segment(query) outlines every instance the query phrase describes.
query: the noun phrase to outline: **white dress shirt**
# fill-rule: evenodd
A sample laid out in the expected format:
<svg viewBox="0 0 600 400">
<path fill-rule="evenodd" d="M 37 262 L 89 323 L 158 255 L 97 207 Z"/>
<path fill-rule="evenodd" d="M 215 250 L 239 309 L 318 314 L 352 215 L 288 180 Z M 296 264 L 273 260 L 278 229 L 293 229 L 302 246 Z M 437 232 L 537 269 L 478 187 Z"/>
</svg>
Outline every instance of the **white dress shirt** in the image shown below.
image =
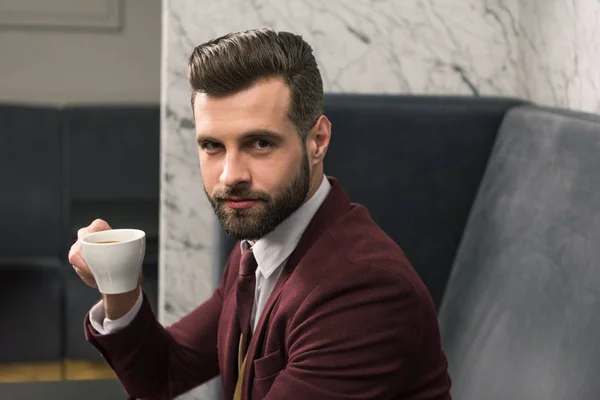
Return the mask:
<svg viewBox="0 0 600 400">
<path fill-rule="evenodd" d="M 254 243 L 245 240 L 241 242 L 242 250 L 248 247 L 252 247 L 258 266 L 256 272 L 256 283 L 254 301 L 252 313 L 252 329 L 255 329 L 265 306 L 272 291 L 275 286 L 283 268 L 292 252 L 296 247 L 302 235 L 315 214 L 329 193 L 331 186 L 327 178 L 323 176 L 322 182 L 313 196 L 271 232 Z M 90 311 L 90 321 L 95 330 L 101 334 L 109 334 L 125 327 L 130 324 L 140 310 L 144 298 L 141 293 L 132 309 L 119 319 L 112 320 L 105 317 L 102 299 Z"/>
</svg>

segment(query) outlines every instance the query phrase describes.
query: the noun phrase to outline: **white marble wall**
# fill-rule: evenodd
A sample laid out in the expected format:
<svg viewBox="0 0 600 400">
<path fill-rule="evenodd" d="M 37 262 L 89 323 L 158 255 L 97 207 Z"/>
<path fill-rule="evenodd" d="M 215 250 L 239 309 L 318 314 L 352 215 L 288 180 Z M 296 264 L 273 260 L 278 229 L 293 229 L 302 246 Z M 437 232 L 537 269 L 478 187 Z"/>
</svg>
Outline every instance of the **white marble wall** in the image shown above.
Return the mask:
<svg viewBox="0 0 600 400">
<path fill-rule="evenodd" d="M 188 56 L 196 45 L 227 32 L 266 26 L 300 33 L 314 48 L 327 91 L 386 93 L 433 93 L 516 96 L 525 97 L 544 104 L 599 111 L 600 67 L 600 31 L 597 27 L 600 5 L 596 0 L 345 0 L 163 0 L 162 149 L 161 205 L 160 320 L 168 325 L 194 308 L 211 294 L 215 277 L 212 277 L 215 218 L 203 193 L 191 118 L 190 93 L 185 74 Z M 214 388 L 204 387 L 185 397 L 191 399 L 213 399 Z"/>
<path fill-rule="evenodd" d="M 600 112 L 600 0 L 521 0 L 521 15 L 518 31 L 520 39 L 520 54 L 519 73 L 524 96 L 538 103 L 593 112 Z"/>
</svg>

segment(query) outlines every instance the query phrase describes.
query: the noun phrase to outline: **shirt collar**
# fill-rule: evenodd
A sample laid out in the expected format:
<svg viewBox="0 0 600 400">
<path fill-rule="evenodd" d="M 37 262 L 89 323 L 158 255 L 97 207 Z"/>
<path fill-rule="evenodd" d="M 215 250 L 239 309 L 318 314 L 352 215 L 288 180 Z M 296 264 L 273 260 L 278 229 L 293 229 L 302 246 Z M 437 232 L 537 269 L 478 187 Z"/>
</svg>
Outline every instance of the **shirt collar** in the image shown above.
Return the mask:
<svg viewBox="0 0 600 400">
<path fill-rule="evenodd" d="M 243 250 L 251 246 L 258 265 L 257 269 L 261 272 L 266 279 L 287 259 L 295 248 L 311 220 L 328 195 L 331 188 L 331 185 L 325 175 L 323 175 L 322 182 L 314 195 L 271 232 L 253 244 L 245 239 L 241 244 Z"/>
</svg>

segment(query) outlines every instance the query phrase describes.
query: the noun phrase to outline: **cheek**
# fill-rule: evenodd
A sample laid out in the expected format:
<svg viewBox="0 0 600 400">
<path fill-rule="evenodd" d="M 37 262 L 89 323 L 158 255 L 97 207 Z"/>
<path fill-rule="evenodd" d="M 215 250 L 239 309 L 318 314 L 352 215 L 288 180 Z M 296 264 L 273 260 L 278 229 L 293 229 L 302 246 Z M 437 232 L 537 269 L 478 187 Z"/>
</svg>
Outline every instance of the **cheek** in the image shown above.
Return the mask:
<svg viewBox="0 0 600 400">
<path fill-rule="evenodd" d="M 301 156 L 297 154 L 286 154 L 263 163 L 256 163 L 252 170 L 252 176 L 255 186 L 264 188 L 270 191 L 279 188 L 288 184 L 297 176 L 301 163 Z"/>
<path fill-rule="evenodd" d="M 210 193 L 212 193 L 212 190 L 219 180 L 220 173 L 219 168 L 217 163 L 213 162 L 203 155 L 199 155 L 199 164 L 201 176 L 206 190 Z"/>
</svg>

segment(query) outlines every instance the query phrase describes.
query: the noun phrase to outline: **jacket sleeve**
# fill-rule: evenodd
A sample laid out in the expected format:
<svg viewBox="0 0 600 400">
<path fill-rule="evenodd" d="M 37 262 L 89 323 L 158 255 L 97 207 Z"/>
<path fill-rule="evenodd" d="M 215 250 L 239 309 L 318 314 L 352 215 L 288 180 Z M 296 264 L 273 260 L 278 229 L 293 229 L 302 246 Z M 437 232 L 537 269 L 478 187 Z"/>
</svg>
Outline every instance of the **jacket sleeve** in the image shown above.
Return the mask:
<svg viewBox="0 0 600 400">
<path fill-rule="evenodd" d="M 121 330 L 105 335 L 100 335 L 92 326 L 89 320 L 89 316 L 85 316 L 84 325 L 86 339 L 99 350 L 116 374 L 127 393 L 134 398 L 153 400 L 171 399 L 205 382 L 218 375 L 217 332 L 227 277 L 227 269 L 220 285 L 211 298 L 170 327 L 164 328 L 157 320 L 145 295 L 141 309 L 130 324 Z"/>
<path fill-rule="evenodd" d="M 429 364 L 430 382 L 424 383 L 425 390 L 432 391 L 425 398 L 445 399 L 449 389 L 446 372 L 446 363 L 437 334 L 437 322 L 433 305 L 408 282 L 396 274 L 382 268 L 368 266 L 351 266 L 346 273 L 323 282 L 305 299 L 294 316 L 287 339 L 287 366 L 277 375 L 265 396 L 265 400 L 282 400 L 294 398 L 328 400 L 389 399 L 404 398 L 412 389 L 412 372 L 425 363 Z M 433 340 L 427 339 L 430 350 L 423 351 L 423 331 L 434 331 Z M 253 383 L 260 385 L 259 379 Z"/>
</svg>

